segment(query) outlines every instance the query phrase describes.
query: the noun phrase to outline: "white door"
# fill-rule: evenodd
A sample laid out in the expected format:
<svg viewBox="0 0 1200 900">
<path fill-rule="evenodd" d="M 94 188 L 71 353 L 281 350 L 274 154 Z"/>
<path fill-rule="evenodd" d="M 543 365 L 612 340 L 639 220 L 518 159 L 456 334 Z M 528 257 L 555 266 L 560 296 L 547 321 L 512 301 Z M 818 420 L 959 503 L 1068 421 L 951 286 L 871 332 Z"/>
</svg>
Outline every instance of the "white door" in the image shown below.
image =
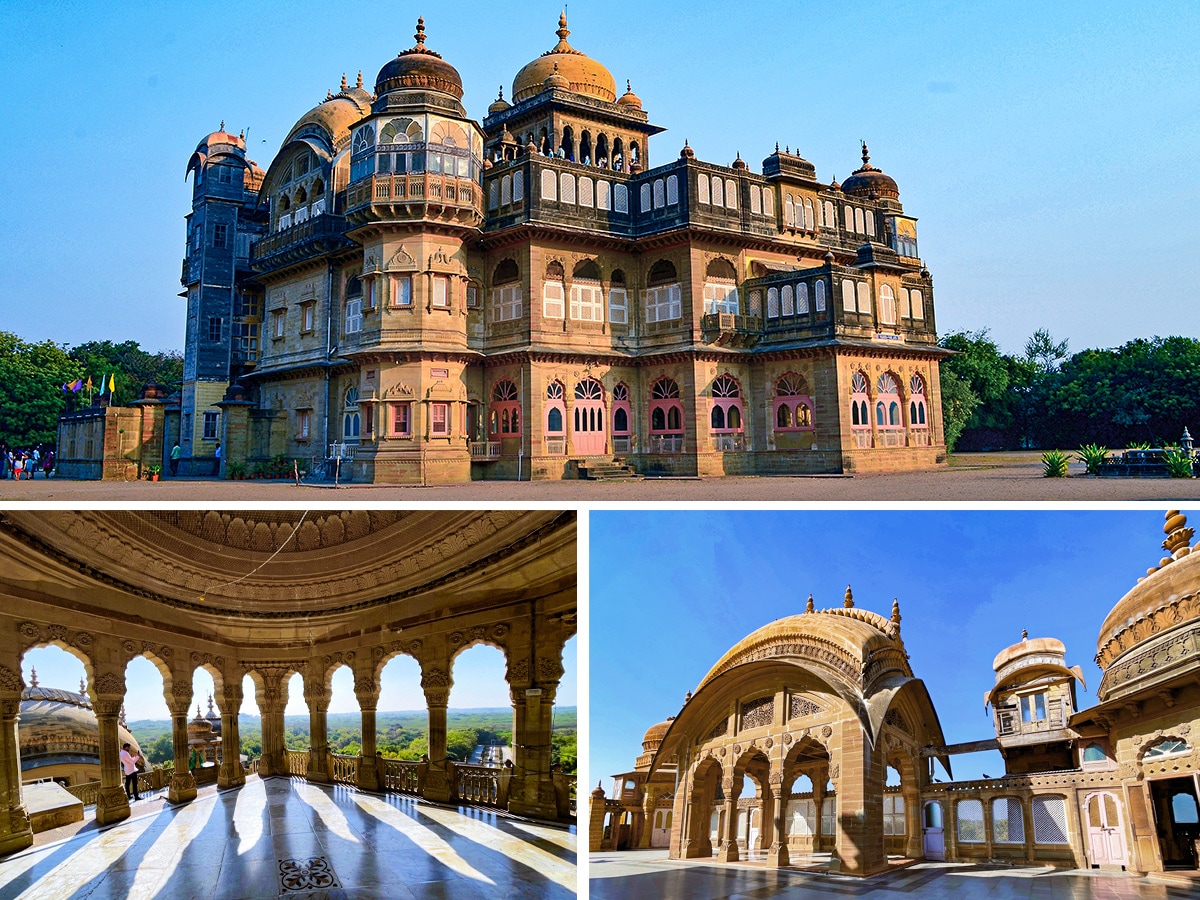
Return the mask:
<svg viewBox="0 0 1200 900">
<path fill-rule="evenodd" d="M 759 849 L 760 821 L 761 811 L 758 809 L 751 810 L 747 842 L 747 850 L 755 850 Z"/>
<path fill-rule="evenodd" d="M 945 849 L 943 825 L 943 814 L 940 802 L 936 801 L 930 801 L 925 804 L 923 834 L 924 854 L 927 859 L 941 861 L 945 859 Z"/>
<path fill-rule="evenodd" d="M 651 848 L 662 848 L 669 847 L 672 810 L 668 809 L 657 809 L 654 815 L 651 843 Z"/>
<path fill-rule="evenodd" d="M 1120 866 L 1127 866 L 1127 853 L 1124 832 L 1120 816 L 1120 805 L 1116 796 L 1108 791 L 1088 795 L 1084 802 L 1084 814 L 1088 835 L 1089 858 L 1093 866 L 1107 865 Z"/>
</svg>

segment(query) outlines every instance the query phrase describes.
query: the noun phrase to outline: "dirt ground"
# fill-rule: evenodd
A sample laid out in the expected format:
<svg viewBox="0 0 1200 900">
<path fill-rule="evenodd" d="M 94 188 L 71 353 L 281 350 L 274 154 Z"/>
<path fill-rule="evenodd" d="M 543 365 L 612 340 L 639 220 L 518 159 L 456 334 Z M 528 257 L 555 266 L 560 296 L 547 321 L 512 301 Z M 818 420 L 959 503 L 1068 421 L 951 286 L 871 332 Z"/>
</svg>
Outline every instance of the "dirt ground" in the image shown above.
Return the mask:
<svg viewBox="0 0 1200 900">
<path fill-rule="evenodd" d="M 515 482 L 498 481 L 436 486 L 333 485 L 298 486 L 286 481 L 167 480 L 160 482 L 103 483 L 52 479 L 0 483 L 0 507 L 28 502 L 90 506 L 101 503 L 137 506 L 182 503 L 238 504 L 271 502 L 337 506 L 381 503 L 407 505 L 463 503 L 486 507 L 496 503 L 565 506 L 666 502 L 725 503 L 750 501 L 759 503 L 950 502 L 1092 502 L 1171 501 L 1200 499 L 1200 479 L 1085 477 L 1082 466 L 1073 463 L 1068 479 L 1042 478 L 1039 452 L 1034 452 L 956 454 L 949 466 L 937 470 L 885 475 L 748 477 L 692 479 L 648 479 L 644 481 L 611 483 L 574 481 Z"/>
</svg>

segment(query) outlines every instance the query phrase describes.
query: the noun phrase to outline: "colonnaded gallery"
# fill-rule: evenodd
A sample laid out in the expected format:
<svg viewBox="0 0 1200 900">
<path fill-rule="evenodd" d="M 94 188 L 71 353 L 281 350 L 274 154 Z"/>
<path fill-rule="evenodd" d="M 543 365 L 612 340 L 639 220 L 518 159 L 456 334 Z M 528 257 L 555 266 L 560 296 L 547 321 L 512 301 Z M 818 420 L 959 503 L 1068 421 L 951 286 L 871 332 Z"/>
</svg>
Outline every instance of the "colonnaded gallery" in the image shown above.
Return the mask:
<svg viewBox="0 0 1200 900">
<path fill-rule="evenodd" d="M 247 157 L 245 140 L 222 127 L 202 140 L 186 166 L 194 185 L 182 279 L 187 305 L 184 387 L 177 409 L 184 471 L 210 472 L 219 439 L 225 467 L 283 456 L 319 465 L 336 458 L 345 477 L 371 482 L 426 482 L 573 477 L 617 462 L 641 473 L 693 474 L 874 471 L 932 466 L 944 458 L 932 281 L 918 254 L 916 219 L 904 212 L 896 181 L 871 163 L 865 143 L 844 181 L 818 179 L 815 167 L 790 145 L 767 154 L 756 172 L 740 157 L 722 164 L 701 161 L 683 138 L 660 161 L 652 158 L 651 139 L 660 132 L 631 88 L 620 94 L 611 71 L 572 46 L 564 13 L 552 49 L 523 66 L 477 124 L 465 111 L 460 73 L 432 47 L 452 49 L 452 20 L 418 21 L 414 46 L 382 65 L 371 91 L 359 76 L 300 117 L 265 172 Z"/>
<path fill-rule="evenodd" d="M 616 776 L 613 798 L 598 785 L 591 797 L 590 844 L 592 851 L 663 847 L 676 859 L 761 860 L 774 867 L 801 866 L 866 876 L 911 859 L 1125 869 L 1141 873 L 1200 868 L 1200 547 L 1184 515 L 1167 512 L 1163 558 L 1115 604 L 1099 629 L 1096 660 L 1101 670 L 1097 705 L 1077 712 L 1075 688 L 1084 671 L 1068 664 L 1066 647 L 1054 638 L 1028 638 L 1001 650 L 994 660 L 995 682 L 984 698 L 993 715 L 994 737 L 947 747 L 930 696 L 910 667 L 901 634 L 899 605 L 886 616 L 857 607 L 850 589 L 841 608 L 816 610 L 810 597 L 806 612 L 775 621 L 739 641 L 714 665 L 676 715 L 648 729 L 632 771 Z M 952 755 L 993 749 L 1003 754 L 1006 775 L 977 781 L 934 781 L 934 761 L 949 774 Z"/>
<path fill-rule="evenodd" d="M 119 761 L 127 664 L 144 656 L 158 669 L 173 725 L 174 765 L 167 796 L 173 805 L 196 799 L 198 776 L 189 771 L 189 753 L 220 763 L 215 777 L 220 788 L 238 788 L 246 782 L 237 717 L 248 675 L 263 722 L 259 776 L 285 775 L 423 797 L 428 800 L 492 806 L 545 821 L 570 819 L 570 780 L 552 766 L 550 733 L 555 703 L 575 704 L 575 698 L 557 698 L 563 648 L 576 631 L 576 524 L 572 512 L 358 511 L 344 512 L 211 512 L 5 511 L 0 517 L 0 707 L 0 855 L 30 846 L 34 830 L 23 794 L 23 754 L 84 756 L 82 767 L 29 772 L 64 783 L 95 776 L 95 820 L 106 825 L 130 816 Z M 446 713 L 457 654 L 480 643 L 502 650 L 513 711 L 512 764 L 496 768 L 465 765 L 446 758 Z M 420 762 L 386 759 L 376 752 L 376 715 L 382 668 L 397 655 L 416 659 L 428 711 L 428 755 Z M 329 753 L 327 719 L 333 672 L 348 666 L 362 718 L 361 752 L 354 758 Z M 31 648 L 59 646 L 82 662 L 87 679 L 79 694 L 24 684 L 21 659 Z M 310 719 L 310 751 L 288 751 L 283 740 L 288 680 L 300 673 Z M 194 672 L 204 668 L 216 684 L 215 705 L 188 722 Z M 28 717 L 35 729 L 18 737 L 18 720 Z"/>
</svg>

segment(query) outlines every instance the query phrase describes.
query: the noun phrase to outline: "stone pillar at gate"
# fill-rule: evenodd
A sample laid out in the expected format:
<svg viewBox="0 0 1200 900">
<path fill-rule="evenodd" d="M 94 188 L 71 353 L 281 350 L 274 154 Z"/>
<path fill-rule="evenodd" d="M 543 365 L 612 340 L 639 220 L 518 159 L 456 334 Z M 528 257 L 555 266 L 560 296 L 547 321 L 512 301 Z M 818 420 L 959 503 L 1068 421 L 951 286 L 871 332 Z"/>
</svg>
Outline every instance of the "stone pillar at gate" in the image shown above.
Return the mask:
<svg viewBox="0 0 1200 900">
<path fill-rule="evenodd" d="M 737 862 L 739 858 L 739 853 L 737 841 L 738 811 L 737 794 L 740 794 L 743 778 L 726 777 L 723 781 L 722 786 L 725 796 L 724 800 L 725 820 L 725 831 L 721 838 L 720 848 L 718 852 L 718 860 L 724 862 Z"/>
<path fill-rule="evenodd" d="M 32 845 L 33 835 L 27 810 L 22 801 L 18 731 L 20 700 L 23 682 L 16 670 L 0 665 L 0 763 L 0 855 L 21 850 Z"/>
<path fill-rule="evenodd" d="M 167 698 L 172 720 L 172 733 L 174 764 L 173 774 L 168 789 L 168 800 L 173 803 L 180 804 L 189 802 L 197 796 L 195 780 L 189 769 L 189 748 L 187 728 L 188 714 L 193 687 L 191 680 L 186 673 L 175 673 L 172 694 Z"/>
<path fill-rule="evenodd" d="M 114 823 L 129 818 L 130 808 L 124 786 L 124 776 L 119 758 L 120 750 L 118 728 L 118 719 L 124 696 L 124 676 L 111 672 L 100 675 L 96 680 L 96 691 L 92 701 L 98 724 L 100 751 L 101 786 L 97 795 L 96 812 L 96 822 L 102 825 Z"/>
<path fill-rule="evenodd" d="M 361 738 L 361 753 L 358 766 L 358 786 L 366 790 L 377 791 L 383 788 L 383 773 L 380 768 L 377 753 L 377 734 L 376 711 L 379 695 L 379 684 L 371 677 L 360 677 L 355 680 L 355 694 L 360 708 L 362 723 Z"/>
<path fill-rule="evenodd" d="M 241 786 L 245 783 L 245 773 L 240 761 L 240 738 L 238 726 L 238 715 L 243 697 L 242 685 L 231 675 L 226 675 L 223 686 L 223 702 L 221 711 L 222 723 L 222 761 L 218 774 L 218 787 L 222 789 Z"/>
<path fill-rule="evenodd" d="M 310 746 L 307 779 L 314 782 L 330 782 L 328 761 L 329 755 L 327 728 L 327 713 L 329 702 L 329 691 L 321 684 L 316 684 L 316 677 L 307 677 L 305 681 L 304 696 L 310 712 Z"/>
<path fill-rule="evenodd" d="M 830 866 L 830 870 L 857 876 L 871 875 L 886 868 L 887 864 L 883 833 L 882 800 L 886 769 L 882 754 L 869 746 L 863 729 L 857 721 L 850 720 L 840 723 L 841 738 L 839 758 L 840 772 L 838 783 L 837 813 L 839 824 L 835 854 Z"/>
</svg>

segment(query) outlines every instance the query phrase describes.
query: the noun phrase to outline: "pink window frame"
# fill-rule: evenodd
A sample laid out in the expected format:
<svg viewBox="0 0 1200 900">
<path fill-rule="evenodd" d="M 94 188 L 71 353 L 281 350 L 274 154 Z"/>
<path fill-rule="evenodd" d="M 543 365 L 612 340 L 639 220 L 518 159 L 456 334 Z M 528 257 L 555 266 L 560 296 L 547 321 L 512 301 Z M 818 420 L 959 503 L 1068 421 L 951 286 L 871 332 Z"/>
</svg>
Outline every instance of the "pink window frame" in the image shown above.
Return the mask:
<svg viewBox="0 0 1200 900">
<path fill-rule="evenodd" d="M 561 382 L 555 382 L 559 385 L 561 393 L 559 397 L 551 399 L 548 395 L 544 412 L 545 416 L 545 434 L 556 437 L 565 435 L 566 431 L 567 414 L 565 402 L 565 389 Z M 549 419 L 550 411 L 556 409 L 561 413 L 561 427 L 556 430 L 550 429 Z"/>
<path fill-rule="evenodd" d="M 745 419 L 743 402 L 742 398 L 723 398 L 713 398 L 709 416 L 710 432 L 720 434 L 744 433 Z M 718 409 L 722 410 L 722 417 L 725 425 L 721 427 L 713 426 L 712 421 L 712 413 Z M 738 413 L 738 424 L 735 428 L 728 426 L 729 414 L 731 409 L 736 409 Z"/>
<path fill-rule="evenodd" d="M 928 403 L 926 399 L 924 378 L 915 374 L 910 380 L 909 405 L 909 428 L 915 430 L 928 430 L 929 426 Z M 914 382 L 918 382 L 921 390 L 914 390 Z"/>
<path fill-rule="evenodd" d="M 810 395 L 782 395 L 775 398 L 773 406 L 773 427 L 776 432 L 790 432 L 809 431 L 813 430 L 815 417 L 813 401 Z M 791 412 L 792 426 L 778 426 L 778 415 L 780 407 L 787 407 Z M 807 408 L 809 423 L 805 425 L 798 425 L 794 424 L 798 419 L 796 412 L 800 407 Z"/>
<path fill-rule="evenodd" d="M 652 399 L 649 404 L 650 420 L 650 434 L 655 435 L 682 435 L 684 431 L 684 424 L 683 408 L 681 399 Z M 661 429 L 656 429 L 653 424 L 654 420 L 654 414 L 656 410 L 662 410 L 665 427 Z M 670 427 L 671 411 L 675 411 L 678 417 L 678 428 Z"/>
<path fill-rule="evenodd" d="M 855 373 L 852 377 L 851 410 L 851 427 L 855 430 L 870 431 L 872 426 L 872 406 L 869 394 L 866 390 L 853 391 L 853 377 L 860 377 L 865 384 L 869 385 L 866 375 L 860 371 Z"/>
<path fill-rule="evenodd" d="M 893 381 L 896 385 L 896 391 L 886 393 L 880 392 L 876 395 L 873 406 L 875 427 L 879 430 L 890 431 L 896 431 L 905 429 L 905 404 L 893 375 Z M 893 408 L 896 414 L 894 422 L 892 417 Z"/>
<path fill-rule="evenodd" d="M 390 403 L 392 427 L 390 432 L 391 436 L 402 437 L 412 436 L 412 429 L 411 401 L 403 401 Z M 403 430 L 399 429 L 403 419 Z"/>
<path fill-rule="evenodd" d="M 446 437 L 451 434 L 451 427 L 450 404 L 446 402 L 434 402 L 430 404 L 430 432 L 431 436 Z M 444 427 L 440 430 L 438 429 L 439 419 L 439 410 L 441 414 L 440 423 Z"/>
</svg>

